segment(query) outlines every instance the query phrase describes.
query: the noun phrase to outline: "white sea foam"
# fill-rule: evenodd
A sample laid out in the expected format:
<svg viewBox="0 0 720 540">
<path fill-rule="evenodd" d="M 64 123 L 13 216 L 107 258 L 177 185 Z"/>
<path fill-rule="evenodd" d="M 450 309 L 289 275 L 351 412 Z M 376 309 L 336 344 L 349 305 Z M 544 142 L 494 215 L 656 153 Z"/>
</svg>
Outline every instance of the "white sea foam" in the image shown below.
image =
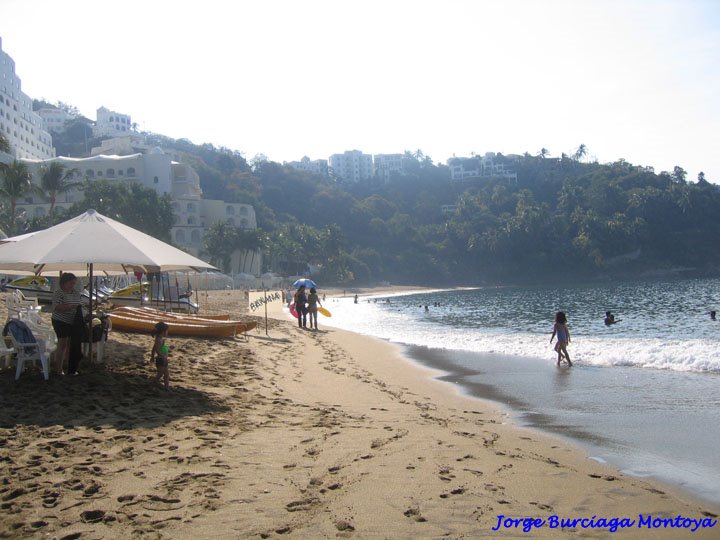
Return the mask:
<svg viewBox="0 0 720 540">
<path fill-rule="evenodd" d="M 426 313 L 423 304 L 419 303 L 411 309 L 389 309 L 397 298 L 391 298 L 391 304 L 384 303 L 385 295 L 379 303 L 363 299 L 356 305 L 351 298 L 326 302 L 325 306 L 331 310 L 334 316 L 330 319 L 321 318 L 321 323 L 381 338 L 393 342 L 437 348 L 487 353 L 496 353 L 554 360 L 557 356 L 549 342 L 551 327 L 545 333 L 521 331 L 505 328 L 472 327 L 437 324 L 431 305 Z M 702 372 L 720 372 L 720 358 L 717 354 L 718 341 L 707 339 L 683 339 L 655 337 L 635 337 L 604 334 L 600 332 L 600 336 L 575 334 L 569 348 L 571 358 L 581 364 L 597 366 L 630 366 L 646 368 Z"/>
</svg>

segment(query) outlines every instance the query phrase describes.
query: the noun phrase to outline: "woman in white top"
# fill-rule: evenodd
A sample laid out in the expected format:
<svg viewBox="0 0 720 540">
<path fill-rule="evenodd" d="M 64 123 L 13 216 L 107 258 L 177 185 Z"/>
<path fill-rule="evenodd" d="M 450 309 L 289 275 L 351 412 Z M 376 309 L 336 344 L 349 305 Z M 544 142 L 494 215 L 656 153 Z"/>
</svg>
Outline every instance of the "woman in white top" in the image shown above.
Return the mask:
<svg viewBox="0 0 720 540">
<path fill-rule="evenodd" d="M 81 349 L 83 325 L 83 317 L 81 307 L 83 299 L 80 293 L 74 289 L 78 278 L 72 273 L 64 273 L 60 278 L 60 287 L 53 294 L 53 310 L 51 321 L 58 339 L 57 349 L 55 353 L 57 373 L 62 374 L 64 362 L 68 359 L 68 373 L 72 375 L 78 374 L 77 369 L 81 356 Z"/>
</svg>

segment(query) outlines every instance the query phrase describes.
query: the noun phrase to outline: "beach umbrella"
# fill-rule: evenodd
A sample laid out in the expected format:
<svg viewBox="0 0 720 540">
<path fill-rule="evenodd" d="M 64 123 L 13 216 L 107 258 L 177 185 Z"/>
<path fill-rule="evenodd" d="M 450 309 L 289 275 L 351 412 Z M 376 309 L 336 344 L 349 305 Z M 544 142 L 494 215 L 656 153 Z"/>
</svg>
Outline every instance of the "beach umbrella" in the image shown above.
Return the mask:
<svg viewBox="0 0 720 540">
<path fill-rule="evenodd" d="M 145 273 L 181 270 L 217 270 L 212 265 L 155 238 L 98 213 L 94 210 L 88 210 L 84 214 L 16 241 L 0 245 L 0 270 L 21 270 L 37 274 L 55 271 L 83 273 L 89 264 L 96 271 L 118 271 L 130 273 L 140 270 Z"/>
<path fill-rule="evenodd" d="M 302 278 L 297 280 L 293 283 L 293 287 L 298 288 L 299 288 L 303 286 L 307 288 L 317 288 L 317 286 L 313 280 L 308 278 Z"/>
<path fill-rule="evenodd" d="M 0 239 L 0 244 L 15 242 L 28 238 L 34 235 L 36 233 L 34 232 L 30 232 L 32 233 L 28 233 L 11 237 L 7 237 L 2 239 Z"/>
</svg>

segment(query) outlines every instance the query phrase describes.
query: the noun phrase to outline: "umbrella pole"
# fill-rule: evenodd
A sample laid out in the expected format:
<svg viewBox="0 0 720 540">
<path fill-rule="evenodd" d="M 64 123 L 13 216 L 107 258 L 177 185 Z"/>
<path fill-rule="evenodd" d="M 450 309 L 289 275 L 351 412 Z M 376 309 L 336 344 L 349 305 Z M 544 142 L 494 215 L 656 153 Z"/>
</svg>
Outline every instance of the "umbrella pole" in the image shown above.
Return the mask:
<svg viewBox="0 0 720 540">
<path fill-rule="evenodd" d="M 92 363 L 93 343 L 93 331 L 92 333 L 93 315 L 94 311 L 93 306 L 93 265 L 91 262 L 89 265 L 89 291 L 90 305 L 89 328 L 89 359 Z"/>
</svg>

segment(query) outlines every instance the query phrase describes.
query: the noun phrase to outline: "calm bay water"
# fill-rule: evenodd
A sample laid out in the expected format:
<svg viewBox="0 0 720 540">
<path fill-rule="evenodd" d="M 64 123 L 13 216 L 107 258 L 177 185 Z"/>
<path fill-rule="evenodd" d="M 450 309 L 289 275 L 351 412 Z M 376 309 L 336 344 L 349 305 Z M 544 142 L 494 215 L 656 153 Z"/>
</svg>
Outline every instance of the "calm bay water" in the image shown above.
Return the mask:
<svg viewBox="0 0 720 540">
<path fill-rule="evenodd" d="M 553 432 L 582 444 L 595 459 L 609 462 L 632 475 L 657 477 L 713 501 L 720 502 L 720 466 L 716 456 L 720 441 L 720 321 L 711 321 L 709 310 L 720 310 L 720 279 L 655 281 L 584 286 L 546 287 L 519 287 L 427 292 L 398 296 L 361 297 L 358 305 L 349 297 L 324 303 L 334 313 L 331 319 L 321 318 L 320 324 L 331 325 L 405 344 L 407 356 L 448 373 L 443 379 L 470 395 L 491 399 L 508 407 L 521 424 Z M 572 339 L 569 349 L 575 368 L 556 368 L 555 354 L 549 342 L 554 315 L 559 309 L 566 312 Z M 611 310 L 620 322 L 607 328 L 603 321 L 605 310 Z"/>
</svg>

